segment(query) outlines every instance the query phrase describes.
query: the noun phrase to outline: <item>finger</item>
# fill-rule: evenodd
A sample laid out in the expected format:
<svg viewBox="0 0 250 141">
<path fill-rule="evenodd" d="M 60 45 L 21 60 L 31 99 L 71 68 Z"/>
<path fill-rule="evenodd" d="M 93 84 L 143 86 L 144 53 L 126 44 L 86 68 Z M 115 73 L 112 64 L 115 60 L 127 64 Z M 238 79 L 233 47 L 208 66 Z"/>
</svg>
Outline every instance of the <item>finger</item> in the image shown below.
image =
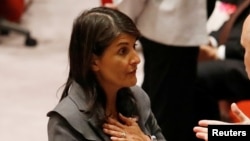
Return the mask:
<svg viewBox="0 0 250 141">
<path fill-rule="evenodd" d="M 207 133 L 206 133 L 198 132 L 200 133 L 196 133 L 196 137 L 200 139 L 202 139 L 206 141 L 208 141 L 208 137 Z"/>
<path fill-rule="evenodd" d="M 208 128 L 204 127 L 201 127 L 197 126 L 193 128 L 194 132 L 199 133 L 197 132 L 207 133 L 208 132 Z"/>
<path fill-rule="evenodd" d="M 122 131 L 118 131 L 112 130 L 105 128 L 103 129 L 104 133 L 105 133 L 111 136 L 119 138 L 126 138 L 126 133 Z"/>
<path fill-rule="evenodd" d="M 119 114 L 119 117 L 125 124 L 129 126 L 134 124 L 135 122 L 136 124 L 137 118 L 127 117 L 123 116 L 120 112 Z"/>
<path fill-rule="evenodd" d="M 197 123 L 201 126 L 207 127 L 209 125 L 227 125 L 232 123 L 229 123 L 225 122 L 214 120 L 201 120 Z"/>
<path fill-rule="evenodd" d="M 113 141 L 128 141 L 124 138 L 116 137 L 113 136 L 109 138 Z"/>
<path fill-rule="evenodd" d="M 137 122 L 138 121 L 138 117 L 134 117 L 129 119 L 135 122 Z"/>
<path fill-rule="evenodd" d="M 103 126 L 103 128 L 110 130 L 118 131 L 122 131 L 123 130 L 119 127 L 115 125 L 107 123 L 104 123 Z"/>
<path fill-rule="evenodd" d="M 236 104 L 237 103 L 232 103 L 231 105 L 231 109 L 234 115 L 242 122 L 249 119 L 248 118 L 241 110 L 240 110 Z"/>
<path fill-rule="evenodd" d="M 208 136 L 207 138 L 208 134 L 208 128 L 204 127 L 201 127 L 197 126 L 193 128 L 194 132 L 196 132 L 196 137 L 200 139 L 207 140 Z"/>
<path fill-rule="evenodd" d="M 119 122 L 118 121 L 114 119 L 109 117 L 107 120 L 107 123 L 113 125 L 118 126 L 116 127 L 122 128 L 125 126 Z"/>
</svg>

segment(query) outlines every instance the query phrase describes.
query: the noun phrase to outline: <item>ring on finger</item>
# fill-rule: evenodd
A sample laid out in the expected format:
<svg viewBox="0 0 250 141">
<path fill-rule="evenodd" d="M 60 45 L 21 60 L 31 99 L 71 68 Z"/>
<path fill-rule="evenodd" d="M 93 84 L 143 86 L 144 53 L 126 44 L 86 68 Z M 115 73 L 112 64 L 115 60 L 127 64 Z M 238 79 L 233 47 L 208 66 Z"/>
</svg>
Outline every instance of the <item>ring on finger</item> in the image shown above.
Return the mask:
<svg viewBox="0 0 250 141">
<path fill-rule="evenodd" d="M 122 132 L 121 135 L 122 138 L 126 138 L 126 133 L 124 132 Z"/>
</svg>

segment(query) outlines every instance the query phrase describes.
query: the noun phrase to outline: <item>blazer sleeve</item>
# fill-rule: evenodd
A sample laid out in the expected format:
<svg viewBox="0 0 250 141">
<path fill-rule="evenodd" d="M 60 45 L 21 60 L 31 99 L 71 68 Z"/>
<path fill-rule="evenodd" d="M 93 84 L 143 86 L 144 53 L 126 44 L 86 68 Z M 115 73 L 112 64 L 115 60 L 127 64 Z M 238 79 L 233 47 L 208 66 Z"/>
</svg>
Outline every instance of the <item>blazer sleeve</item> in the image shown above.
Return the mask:
<svg viewBox="0 0 250 141">
<path fill-rule="evenodd" d="M 90 126 L 85 114 L 82 114 L 78 109 L 72 100 L 68 97 L 66 97 L 51 111 L 46 115 L 50 118 L 49 119 L 47 129 L 48 133 L 49 141 L 94 141 L 98 139 L 96 132 L 95 132 L 91 126 Z"/>
<path fill-rule="evenodd" d="M 162 133 L 160 128 L 154 115 L 151 111 L 150 114 L 146 123 L 146 127 L 150 130 L 151 134 L 150 132 L 150 136 L 155 136 L 157 140 L 158 141 L 166 141 L 166 140 Z"/>
<path fill-rule="evenodd" d="M 148 96 L 144 90 L 137 86 L 136 86 L 132 88 L 132 90 L 137 101 L 137 105 L 140 117 L 139 118 L 139 122 L 140 126 L 144 133 L 151 136 L 155 136 L 157 141 L 166 141 L 166 140 L 161 131 L 161 129 L 158 124 L 156 119 L 151 109 L 151 105 L 149 96 Z"/>
</svg>

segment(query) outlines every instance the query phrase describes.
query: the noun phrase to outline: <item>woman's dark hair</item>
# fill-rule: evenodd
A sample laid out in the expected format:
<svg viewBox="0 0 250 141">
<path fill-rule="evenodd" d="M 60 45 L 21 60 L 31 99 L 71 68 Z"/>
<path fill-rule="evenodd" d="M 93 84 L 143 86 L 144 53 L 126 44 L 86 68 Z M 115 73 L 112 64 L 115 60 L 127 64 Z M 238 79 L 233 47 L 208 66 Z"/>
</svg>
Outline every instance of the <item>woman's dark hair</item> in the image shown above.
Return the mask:
<svg viewBox="0 0 250 141">
<path fill-rule="evenodd" d="M 123 115 L 127 117 L 136 117 L 138 116 L 138 112 L 136 102 L 136 100 L 135 100 L 131 90 L 130 90 L 126 88 L 122 88 L 118 91 L 117 95 L 117 99 L 116 102 L 117 110 Z"/>
<path fill-rule="evenodd" d="M 74 21 L 73 26 L 69 48 L 69 72 L 67 80 L 60 101 L 67 96 L 71 85 L 74 81 L 78 83 L 82 88 L 87 98 L 89 98 L 93 109 L 97 102 L 100 97 L 105 97 L 100 95 L 96 95 L 96 90 L 98 83 L 96 80 L 95 76 L 91 69 L 91 61 L 93 54 L 99 56 L 103 54 L 105 50 L 118 35 L 125 33 L 133 36 L 139 39 L 140 33 L 132 20 L 127 16 L 121 12 L 117 10 L 112 9 L 104 7 L 98 7 L 85 11 L 78 16 Z"/>
</svg>

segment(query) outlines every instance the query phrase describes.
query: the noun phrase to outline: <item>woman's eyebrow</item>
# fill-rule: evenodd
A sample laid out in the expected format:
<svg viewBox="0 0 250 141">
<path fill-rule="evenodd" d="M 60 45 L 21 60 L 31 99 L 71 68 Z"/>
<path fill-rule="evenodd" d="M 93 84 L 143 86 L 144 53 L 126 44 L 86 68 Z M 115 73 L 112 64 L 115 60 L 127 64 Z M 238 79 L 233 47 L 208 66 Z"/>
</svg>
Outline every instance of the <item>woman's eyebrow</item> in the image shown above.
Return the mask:
<svg viewBox="0 0 250 141">
<path fill-rule="evenodd" d="M 120 46 L 123 45 L 129 45 L 129 43 L 127 42 L 120 42 L 116 45 Z"/>
</svg>

